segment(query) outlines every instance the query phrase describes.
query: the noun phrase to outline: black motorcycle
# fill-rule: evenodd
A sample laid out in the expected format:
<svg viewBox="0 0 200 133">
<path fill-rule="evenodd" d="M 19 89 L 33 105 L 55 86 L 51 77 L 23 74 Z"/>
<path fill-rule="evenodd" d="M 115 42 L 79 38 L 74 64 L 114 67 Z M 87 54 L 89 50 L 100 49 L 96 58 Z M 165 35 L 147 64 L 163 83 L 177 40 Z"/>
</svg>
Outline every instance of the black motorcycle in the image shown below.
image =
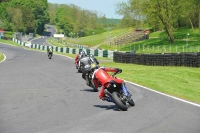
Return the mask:
<svg viewBox="0 0 200 133">
<path fill-rule="evenodd" d="M 94 79 L 94 75 L 92 74 L 94 74 L 94 70 L 100 67 L 98 65 L 99 63 L 96 59 L 89 57 L 81 59 L 81 62 L 84 64 L 88 64 L 84 66 L 84 71 L 85 71 L 87 76 L 85 77 L 88 77 L 89 87 L 90 85 L 91 89 L 92 87 L 94 92 L 98 92 L 98 88 L 100 85 L 98 81 Z"/>
</svg>

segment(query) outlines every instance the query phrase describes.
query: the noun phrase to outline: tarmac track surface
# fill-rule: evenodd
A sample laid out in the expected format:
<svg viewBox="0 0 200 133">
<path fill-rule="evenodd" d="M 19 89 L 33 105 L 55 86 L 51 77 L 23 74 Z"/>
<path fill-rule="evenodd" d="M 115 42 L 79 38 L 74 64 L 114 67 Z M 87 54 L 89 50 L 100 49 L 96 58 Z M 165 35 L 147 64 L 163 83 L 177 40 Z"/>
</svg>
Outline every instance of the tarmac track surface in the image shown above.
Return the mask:
<svg viewBox="0 0 200 133">
<path fill-rule="evenodd" d="M 48 46 L 50 45 L 52 45 L 47 42 L 46 43 L 46 39 L 52 36 L 56 33 L 56 29 L 54 27 L 50 26 L 45 26 L 45 27 L 47 31 L 43 34 L 45 35 L 35 39 L 33 39 L 31 41 L 32 44 L 35 44 L 44 45 L 44 44 Z"/>
<path fill-rule="evenodd" d="M 52 59 L 47 59 L 47 53 L 23 49 L 22 47 L 16 47 L 0 44 L 0 52 L 6 54 L 6 60 L 0 63 L 0 133 L 200 133 L 200 107 L 183 102 L 128 83 L 127 82 L 127 87 L 132 95 L 132 97 L 136 104 L 134 107 L 130 107 L 127 111 L 121 111 L 112 103 L 104 102 L 99 100 L 97 92 L 92 92 L 92 89 L 85 85 L 85 81 L 81 78 L 81 74 L 75 69 L 74 60 L 60 55 L 53 55 Z"/>
</svg>

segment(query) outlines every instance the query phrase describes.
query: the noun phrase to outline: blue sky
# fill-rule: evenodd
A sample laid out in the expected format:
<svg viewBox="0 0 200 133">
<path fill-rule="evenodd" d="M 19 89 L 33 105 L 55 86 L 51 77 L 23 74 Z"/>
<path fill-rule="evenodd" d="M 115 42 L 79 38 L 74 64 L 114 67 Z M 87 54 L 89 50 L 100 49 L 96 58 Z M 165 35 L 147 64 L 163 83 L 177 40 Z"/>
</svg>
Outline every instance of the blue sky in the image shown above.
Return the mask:
<svg viewBox="0 0 200 133">
<path fill-rule="evenodd" d="M 119 16 L 119 15 L 115 13 L 116 9 L 116 4 L 121 2 L 124 1 L 122 2 L 127 2 L 127 0 L 48 0 L 49 3 L 65 4 L 70 5 L 68 4 L 73 4 L 81 8 L 81 9 L 85 9 L 93 11 L 97 11 L 99 16 L 100 14 L 102 17 L 105 13 L 106 18 L 121 18 L 124 16 Z"/>
</svg>

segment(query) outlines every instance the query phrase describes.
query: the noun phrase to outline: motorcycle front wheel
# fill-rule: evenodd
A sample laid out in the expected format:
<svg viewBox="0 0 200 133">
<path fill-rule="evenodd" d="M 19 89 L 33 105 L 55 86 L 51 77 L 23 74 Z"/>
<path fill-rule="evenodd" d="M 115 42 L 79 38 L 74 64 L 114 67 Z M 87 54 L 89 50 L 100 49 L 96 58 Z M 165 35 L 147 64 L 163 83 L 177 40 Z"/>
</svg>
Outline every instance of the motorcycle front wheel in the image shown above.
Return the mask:
<svg viewBox="0 0 200 133">
<path fill-rule="evenodd" d="M 127 111 L 128 107 L 125 102 L 122 101 L 120 97 L 120 94 L 117 92 L 113 92 L 112 95 L 113 100 L 114 100 L 116 105 L 123 111 Z"/>
<path fill-rule="evenodd" d="M 96 88 L 94 83 L 91 81 L 90 80 L 91 87 L 92 87 L 94 92 L 98 92 L 98 88 Z"/>
<path fill-rule="evenodd" d="M 135 106 L 135 102 L 133 101 L 131 97 L 129 99 L 128 97 L 128 102 L 131 106 Z"/>
</svg>

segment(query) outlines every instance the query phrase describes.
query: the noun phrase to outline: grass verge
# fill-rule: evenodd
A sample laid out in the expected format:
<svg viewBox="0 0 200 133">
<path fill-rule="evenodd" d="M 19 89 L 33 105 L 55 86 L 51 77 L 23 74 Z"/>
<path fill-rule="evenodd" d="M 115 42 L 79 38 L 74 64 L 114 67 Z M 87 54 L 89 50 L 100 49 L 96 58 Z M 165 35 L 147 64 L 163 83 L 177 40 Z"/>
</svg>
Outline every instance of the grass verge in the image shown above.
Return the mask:
<svg viewBox="0 0 200 133">
<path fill-rule="evenodd" d="M 0 62 L 4 60 L 4 56 L 1 52 L 0 55 Z"/>
<path fill-rule="evenodd" d="M 121 74 L 117 75 L 117 77 L 139 84 L 157 91 L 187 100 L 193 102 L 200 104 L 200 83 L 199 81 L 200 77 L 200 73 L 199 68 L 178 67 L 174 67 L 152 66 L 145 66 L 141 65 L 127 64 L 111 62 L 103 62 L 102 61 L 101 66 L 116 67 L 120 68 L 124 71 Z"/>
<path fill-rule="evenodd" d="M 0 39 L 0 42 L 3 43 L 12 45 L 17 46 L 22 46 L 17 43 L 9 40 L 6 40 Z"/>
</svg>

